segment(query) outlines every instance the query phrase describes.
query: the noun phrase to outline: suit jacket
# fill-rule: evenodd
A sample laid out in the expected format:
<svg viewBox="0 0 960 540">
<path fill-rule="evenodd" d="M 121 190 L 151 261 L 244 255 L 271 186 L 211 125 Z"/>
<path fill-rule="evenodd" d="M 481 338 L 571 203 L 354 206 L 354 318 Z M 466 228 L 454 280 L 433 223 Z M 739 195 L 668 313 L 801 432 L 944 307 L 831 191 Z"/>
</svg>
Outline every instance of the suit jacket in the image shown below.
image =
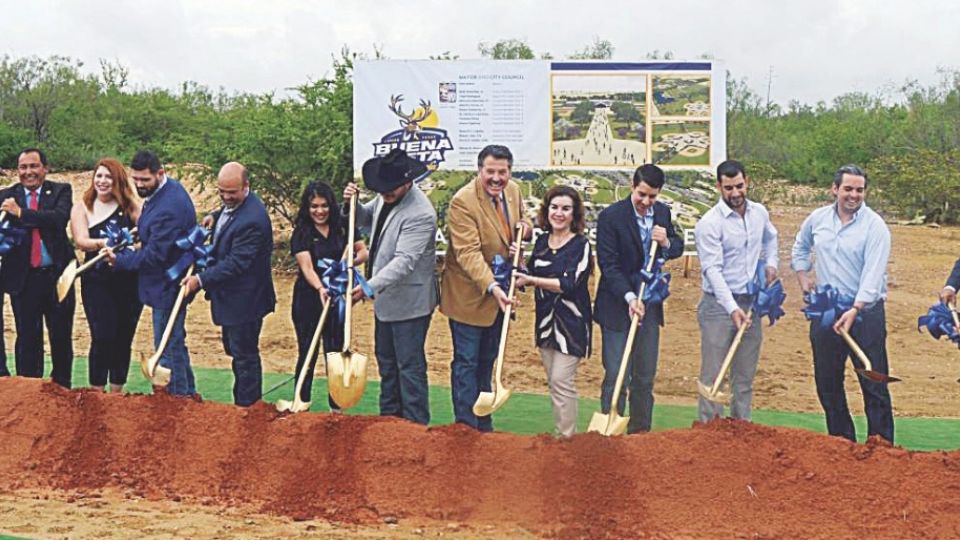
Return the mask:
<svg viewBox="0 0 960 540">
<path fill-rule="evenodd" d="M 960 259 L 958 259 L 955 264 L 951 273 L 949 276 L 945 285 L 950 286 L 956 290 L 960 290 Z"/>
<path fill-rule="evenodd" d="M 4 292 L 17 295 L 23 288 L 30 263 L 34 229 L 39 229 L 41 238 L 52 260 L 55 272 L 58 276 L 71 260 L 75 258 L 75 254 L 67 236 L 66 230 L 72 206 L 72 189 L 70 184 L 45 180 L 39 188 L 40 197 L 37 210 L 29 210 L 23 186 L 18 184 L 9 187 L 0 192 L 0 200 L 12 197 L 22 209 L 21 218 L 8 216 L 11 226 L 24 228 L 26 232 L 24 239 L 20 244 L 4 255 L 0 269 L 0 280 Z"/>
<path fill-rule="evenodd" d="M 495 255 L 500 254 L 505 260 L 509 260 L 509 242 L 490 198 L 484 190 L 478 177 L 460 189 L 451 200 L 446 215 L 449 237 L 449 242 L 441 280 L 441 311 L 449 318 L 458 322 L 476 326 L 486 327 L 494 324 L 499 308 L 496 299 L 487 293 L 487 288 L 495 280 L 490 265 Z M 520 187 L 511 179 L 504 190 L 510 223 L 513 227 L 523 217 Z"/>
<path fill-rule="evenodd" d="M 271 270 L 271 259 L 273 248 L 272 226 L 266 209 L 259 197 L 251 192 L 223 225 L 213 244 L 213 264 L 198 275 L 210 301 L 213 321 L 218 326 L 231 326 L 256 321 L 275 310 L 276 299 Z M 216 223 L 223 211 L 222 208 L 213 214 Z"/>
<path fill-rule="evenodd" d="M 194 205 L 185 189 L 175 179 L 167 177 L 166 183 L 145 202 L 138 223 L 138 231 L 142 249 L 118 252 L 115 269 L 137 271 L 139 275 L 138 285 L 139 299 L 146 305 L 160 309 L 171 309 L 180 290 L 179 280 L 169 280 L 165 274 L 167 269 L 175 264 L 183 253 L 175 246 L 176 240 L 185 237 L 196 224 L 196 213 Z"/>
<path fill-rule="evenodd" d="M 626 331 L 629 327 L 628 306 L 624 298 L 628 291 L 638 292 L 633 277 L 643 268 L 644 252 L 632 202 L 629 197 L 609 206 L 600 213 L 597 223 L 597 255 L 601 274 L 594 309 L 594 317 L 601 327 L 617 331 Z M 683 241 L 673 227 L 670 208 L 662 202 L 654 202 L 654 225 L 665 227 L 671 245 L 665 250 L 658 249 L 658 255 L 666 259 L 673 259 L 681 256 L 684 248 Z M 648 311 L 648 315 L 654 317 L 658 324 L 663 325 L 663 312 L 659 307 Z"/>
<path fill-rule="evenodd" d="M 438 303 L 438 286 L 435 272 L 437 219 L 436 211 L 428 198 L 415 184 L 386 217 L 379 236 L 369 284 L 374 291 L 374 309 L 376 318 L 387 323 L 413 319 L 431 314 Z M 357 207 L 357 226 L 368 232 L 372 231 L 383 206 L 382 198 L 378 196 L 368 203 Z"/>
</svg>

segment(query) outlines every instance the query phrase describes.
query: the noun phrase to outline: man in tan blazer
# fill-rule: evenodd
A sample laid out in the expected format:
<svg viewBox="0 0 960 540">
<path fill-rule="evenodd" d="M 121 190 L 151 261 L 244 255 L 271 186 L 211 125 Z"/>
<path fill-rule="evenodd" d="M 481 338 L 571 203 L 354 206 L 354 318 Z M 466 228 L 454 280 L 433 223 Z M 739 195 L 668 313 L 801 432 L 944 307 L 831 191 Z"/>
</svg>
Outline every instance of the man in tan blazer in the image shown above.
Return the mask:
<svg viewBox="0 0 960 540">
<path fill-rule="evenodd" d="M 523 218 L 520 187 L 511 179 L 513 156 L 506 146 L 488 145 L 478 154 L 478 173 L 476 178 L 461 188 L 451 200 L 447 212 L 449 243 L 441 280 L 441 311 L 449 318 L 454 354 L 451 369 L 451 387 L 455 420 L 482 431 L 493 431 L 491 416 L 479 417 L 473 414 L 472 407 L 481 391 L 491 391 L 492 367 L 497 354 L 504 310 L 511 302 L 504 287 L 496 282 L 491 265 L 496 254 L 508 262 L 518 222 L 523 224 L 522 235 L 528 238 L 533 230 Z"/>
</svg>

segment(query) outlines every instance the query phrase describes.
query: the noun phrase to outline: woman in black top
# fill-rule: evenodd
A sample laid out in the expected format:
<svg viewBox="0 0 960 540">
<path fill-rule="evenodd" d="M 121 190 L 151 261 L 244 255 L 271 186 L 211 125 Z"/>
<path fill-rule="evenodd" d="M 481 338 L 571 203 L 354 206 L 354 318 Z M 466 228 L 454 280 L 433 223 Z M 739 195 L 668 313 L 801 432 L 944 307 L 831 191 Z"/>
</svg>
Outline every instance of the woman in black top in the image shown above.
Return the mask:
<svg viewBox="0 0 960 540">
<path fill-rule="evenodd" d="M 103 391 L 109 380 L 111 392 L 121 392 L 127 380 L 131 356 L 132 343 L 143 306 L 138 297 L 137 272 L 117 271 L 103 264 L 86 271 L 80 278 L 82 303 L 90 326 L 91 340 L 88 362 L 89 384 Z M 106 232 L 108 228 L 133 229 L 142 210 L 134 197 L 124 166 L 116 159 L 100 159 L 95 168 L 91 184 L 71 210 L 71 230 L 77 247 L 86 252 L 85 260 L 89 260 L 107 245 Z"/>
<path fill-rule="evenodd" d="M 583 234 L 585 224 L 583 204 L 577 191 L 570 187 L 561 185 L 552 187 L 546 194 L 538 215 L 539 227 L 548 233 L 538 236 L 528 264 L 530 275 L 518 274 L 517 286 L 534 286 L 536 310 L 535 342 L 540 351 L 547 375 L 557 433 L 565 438 L 575 434 L 578 409 L 578 399 L 575 386 L 576 369 L 580 359 L 589 356 L 591 345 L 592 314 L 588 283 L 593 264 L 590 244 Z"/>
<path fill-rule="evenodd" d="M 321 280 L 323 271 L 318 269 L 317 262 L 323 259 L 338 261 L 343 257 L 347 240 L 345 232 L 347 220 L 342 216 L 332 188 L 324 182 L 314 181 L 307 186 L 302 195 L 296 223 L 291 240 L 291 253 L 295 258 L 300 272 L 294 286 L 292 305 L 292 317 L 298 341 L 298 357 L 295 373 L 300 373 L 313 335 L 319 322 L 326 291 Z M 322 334 L 324 356 L 330 352 L 343 350 L 343 323 L 335 306 L 330 306 Z M 310 402 L 313 374 L 317 358 L 316 351 L 309 363 L 309 371 L 301 390 L 301 401 Z M 354 243 L 355 265 L 363 264 L 367 257 L 367 250 L 362 240 Z M 335 411 L 339 409 L 333 400 L 328 396 L 329 407 Z"/>
</svg>

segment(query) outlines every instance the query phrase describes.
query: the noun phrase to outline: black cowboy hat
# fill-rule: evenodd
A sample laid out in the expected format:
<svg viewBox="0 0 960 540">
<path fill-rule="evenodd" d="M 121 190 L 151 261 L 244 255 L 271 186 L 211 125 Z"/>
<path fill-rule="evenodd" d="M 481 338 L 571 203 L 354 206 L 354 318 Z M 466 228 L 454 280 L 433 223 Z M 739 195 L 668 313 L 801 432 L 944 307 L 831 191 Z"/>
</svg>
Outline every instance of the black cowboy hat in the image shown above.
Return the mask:
<svg viewBox="0 0 960 540">
<path fill-rule="evenodd" d="M 374 192 L 381 193 L 389 192 L 406 183 L 423 176 L 427 171 L 426 165 L 416 159 L 409 157 L 402 149 L 396 148 L 383 157 L 377 157 L 367 160 L 362 167 L 362 175 L 366 187 Z"/>
</svg>

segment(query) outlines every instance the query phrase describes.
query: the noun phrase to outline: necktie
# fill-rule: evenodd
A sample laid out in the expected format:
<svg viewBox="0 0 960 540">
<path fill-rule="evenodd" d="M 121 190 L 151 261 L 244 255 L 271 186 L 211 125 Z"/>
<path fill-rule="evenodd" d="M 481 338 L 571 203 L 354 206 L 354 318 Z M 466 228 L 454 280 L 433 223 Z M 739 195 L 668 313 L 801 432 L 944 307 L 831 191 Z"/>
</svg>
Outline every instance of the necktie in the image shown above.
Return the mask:
<svg viewBox="0 0 960 540">
<path fill-rule="evenodd" d="M 495 198 L 495 204 L 496 212 L 507 239 L 508 243 L 512 243 L 512 232 L 503 207 L 505 201 L 501 197 Z"/>
<path fill-rule="evenodd" d="M 42 262 L 42 252 L 41 237 L 39 228 L 33 228 L 32 232 L 31 245 L 30 267 L 37 268 L 41 266 Z M 28 195 L 28 208 L 32 210 L 38 210 L 38 194 L 36 190 L 31 190 Z"/>
</svg>

